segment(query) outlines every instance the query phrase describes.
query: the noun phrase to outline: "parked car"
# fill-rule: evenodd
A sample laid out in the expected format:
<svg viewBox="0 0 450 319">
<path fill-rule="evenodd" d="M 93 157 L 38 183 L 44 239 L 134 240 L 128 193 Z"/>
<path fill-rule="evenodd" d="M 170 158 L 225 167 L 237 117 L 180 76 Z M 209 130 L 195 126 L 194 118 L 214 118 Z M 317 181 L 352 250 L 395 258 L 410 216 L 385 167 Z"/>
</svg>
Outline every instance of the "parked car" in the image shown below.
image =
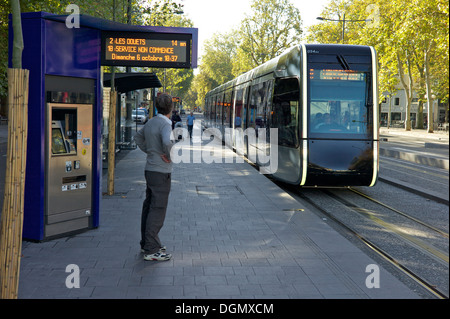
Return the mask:
<svg viewBox="0 0 450 319">
<path fill-rule="evenodd" d="M 132 115 L 132 119 L 136 122 L 142 123 L 146 123 L 148 120 L 148 116 L 145 110 L 143 109 L 136 109 L 138 110 L 133 110 Z"/>
</svg>

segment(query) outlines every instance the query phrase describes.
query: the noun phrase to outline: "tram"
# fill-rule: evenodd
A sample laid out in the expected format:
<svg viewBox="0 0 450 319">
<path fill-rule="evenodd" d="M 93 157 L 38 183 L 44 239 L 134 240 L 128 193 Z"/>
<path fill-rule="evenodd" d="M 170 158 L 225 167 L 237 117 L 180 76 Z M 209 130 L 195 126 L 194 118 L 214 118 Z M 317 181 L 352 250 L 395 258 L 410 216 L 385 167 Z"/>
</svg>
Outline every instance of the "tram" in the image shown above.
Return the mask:
<svg viewBox="0 0 450 319">
<path fill-rule="evenodd" d="M 301 186 L 331 187 L 336 186 L 374 186 L 377 180 L 379 165 L 379 111 L 377 77 L 377 59 L 375 49 L 369 46 L 318 44 L 303 44 L 289 49 L 279 56 L 208 92 L 205 98 L 205 126 L 216 131 L 230 147 L 247 158 L 258 166 L 267 166 L 267 158 L 270 154 L 271 169 L 269 173 L 274 178 L 284 182 Z"/>
</svg>

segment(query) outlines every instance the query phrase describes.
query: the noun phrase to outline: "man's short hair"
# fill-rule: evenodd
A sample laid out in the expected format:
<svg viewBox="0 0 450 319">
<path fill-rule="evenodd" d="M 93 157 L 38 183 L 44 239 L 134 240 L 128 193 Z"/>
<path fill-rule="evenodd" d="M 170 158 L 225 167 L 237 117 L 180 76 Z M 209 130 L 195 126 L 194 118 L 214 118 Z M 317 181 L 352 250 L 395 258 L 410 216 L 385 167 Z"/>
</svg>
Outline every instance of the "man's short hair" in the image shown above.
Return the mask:
<svg viewBox="0 0 450 319">
<path fill-rule="evenodd" d="M 173 107 L 172 96 L 166 93 L 161 93 L 156 99 L 156 108 L 158 112 L 164 115 L 170 114 L 172 111 Z"/>
</svg>

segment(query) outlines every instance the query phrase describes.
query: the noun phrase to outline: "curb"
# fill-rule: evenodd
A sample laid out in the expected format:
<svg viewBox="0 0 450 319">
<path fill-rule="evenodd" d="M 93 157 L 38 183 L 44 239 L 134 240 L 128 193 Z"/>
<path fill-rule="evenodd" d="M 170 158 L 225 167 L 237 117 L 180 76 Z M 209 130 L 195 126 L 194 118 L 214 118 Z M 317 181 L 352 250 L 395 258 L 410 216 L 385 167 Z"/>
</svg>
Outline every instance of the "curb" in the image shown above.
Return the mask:
<svg viewBox="0 0 450 319">
<path fill-rule="evenodd" d="M 380 148 L 379 152 L 380 156 L 395 158 L 424 165 L 440 168 L 444 169 L 449 170 L 449 159 L 443 159 L 432 157 L 425 156 L 407 152 L 403 152 L 381 148 Z"/>
</svg>

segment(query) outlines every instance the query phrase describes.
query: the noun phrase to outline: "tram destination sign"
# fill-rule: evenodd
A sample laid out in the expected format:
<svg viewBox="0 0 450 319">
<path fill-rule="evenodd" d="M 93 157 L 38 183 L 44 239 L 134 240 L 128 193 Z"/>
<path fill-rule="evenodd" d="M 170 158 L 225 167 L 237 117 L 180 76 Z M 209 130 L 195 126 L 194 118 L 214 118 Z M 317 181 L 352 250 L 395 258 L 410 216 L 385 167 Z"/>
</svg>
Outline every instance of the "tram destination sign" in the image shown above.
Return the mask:
<svg viewBox="0 0 450 319">
<path fill-rule="evenodd" d="M 362 72 L 347 70 L 323 69 L 322 69 L 310 69 L 310 80 L 328 80 L 361 81 L 365 81 L 365 74 Z"/>
<path fill-rule="evenodd" d="M 158 33 L 141 33 L 119 32 L 102 32 L 102 65 L 113 66 L 155 67 L 166 68 L 191 68 L 191 46 L 192 34 Z"/>
</svg>

